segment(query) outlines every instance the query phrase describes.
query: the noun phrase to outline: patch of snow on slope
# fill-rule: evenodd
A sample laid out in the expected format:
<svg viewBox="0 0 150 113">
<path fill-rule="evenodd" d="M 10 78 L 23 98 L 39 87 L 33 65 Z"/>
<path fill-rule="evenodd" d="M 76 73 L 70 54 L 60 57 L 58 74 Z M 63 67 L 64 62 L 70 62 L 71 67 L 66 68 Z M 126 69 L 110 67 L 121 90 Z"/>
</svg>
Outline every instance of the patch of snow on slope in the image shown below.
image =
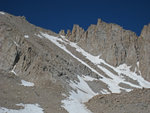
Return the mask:
<svg viewBox="0 0 150 113">
<path fill-rule="evenodd" d="M 92 63 L 96 64 L 100 64 L 102 61 L 103 60 L 99 59 L 100 55 L 96 56 L 94 56 L 84 50 L 75 43 L 71 42 L 70 41 L 70 46 L 74 47 L 76 50 L 77 51 L 79 52 L 89 60 L 93 62 Z"/>
<path fill-rule="evenodd" d="M 103 72 L 104 70 L 104 74 L 105 72 L 109 77 L 113 79 L 114 82 L 115 80 L 116 84 L 117 82 L 119 86 L 119 83 L 123 83 L 131 86 L 132 87 L 138 88 L 142 88 L 142 87 L 131 83 L 126 81 L 125 80 L 123 76 L 118 76 L 114 74 L 105 68 L 99 65 L 98 66 Z"/>
<path fill-rule="evenodd" d="M 109 90 L 113 93 L 121 93 L 121 89 L 127 91 L 128 92 L 132 90 L 133 89 L 129 89 L 123 88 L 118 85 L 120 82 L 121 81 L 117 81 L 117 82 L 112 79 L 111 79 L 104 77 L 105 78 L 101 79 L 101 81 L 108 85 Z"/>
<path fill-rule="evenodd" d="M 16 41 L 13 41 L 16 46 L 19 47 L 19 43 L 18 45 Z"/>
<path fill-rule="evenodd" d="M 144 79 L 141 75 L 137 75 L 136 73 L 131 71 L 130 68 L 132 66 L 128 66 L 125 64 L 123 64 L 121 65 L 116 68 L 116 72 L 117 72 L 120 74 L 118 75 L 123 74 L 133 79 L 133 80 L 137 80 L 141 87 L 148 88 L 150 88 L 150 82 L 149 82 L 145 80 Z"/>
<path fill-rule="evenodd" d="M 61 106 L 63 107 L 70 113 L 91 113 L 91 111 L 90 111 L 85 107 L 84 103 L 86 102 L 94 96 L 97 95 L 97 94 L 92 91 L 92 90 L 88 85 L 83 79 L 82 77 L 78 76 L 77 76 L 79 80 L 79 82 L 75 82 L 71 81 L 70 85 L 74 90 L 73 89 L 70 93 L 70 95 L 66 100 L 62 100 L 62 103 L 65 104 Z"/>
<path fill-rule="evenodd" d="M 0 14 L 5 15 L 5 13 L 1 11 L 0 10 Z"/>
<path fill-rule="evenodd" d="M 24 80 L 21 80 L 21 85 L 29 87 L 33 87 L 34 85 L 35 84 Z"/>
<path fill-rule="evenodd" d="M 139 69 L 139 62 L 137 62 L 137 66 Z"/>
<path fill-rule="evenodd" d="M 94 77 L 86 76 L 82 76 L 83 80 L 88 81 L 92 81 L 97 80 L 99 79 L 92 78 Z"/>
<path fill-rule="evenodd" d="M 59 35 L 63 38 L 65 38 L 65 36 L 61 35 Z"/>
<path fill-rule="evenodd" d="M 42 108 L 37 104 L 24 104 L 20 103 L 22 104 L 17 104 L 15 105 L 25 107 L 23 109 L 19 109 L 17 110 L 13 109 L 9 109 L 2 107 L 0 107 L 0 113 L 44 113 Z"/>
<path fill-rule="evenodd" d="M 34 34 L 40 38 L 42 38 L 44 37 L 39 34 Z"/>
<path fill-rule="evenodd" d="M 92 77 L 88 76 L 86 76 L 82 75 L 82 79 L 86 81 L 98 81 L 100 79 L 96 79 Z M 99 91 L 103 94 L 110 94 L 110 92 L 106 89 L 102 89 Z M 110 83 L 110 90 L 113 91 L 113 89 L 114 89 L 116 87 L 113 85 Z M 119 86 L 119 90 L 117 86 L 117 90 L 119 91 L 114 91 L 116 93 L 116 92 L 120 92 L 120 88 L 121 89 Z M 111 89 L 111 84 L 112 86 L 113 87 L 114 87 L 114 88 L 113 88 L 112 88 Z M 102 80 L 105 81 L 105 79 Z M 107 78 L 106 81 L 108 80 Z"/>
<path fill-rule="evenodd" d="M 111 93 L 106 90 L 106 89 L 102 89 L 100 92 L 103 94 L 109 94 Z"/>
<path fill-rule="evenodd" d="M 29 38 L 29 36 L 28 35 L 24 35 L 25 38 Z"/>
<path fill-rule="evenodd" d="M 18 74 L 14 71 L 16 67 L 16 64 L 10 72 L 14 74 L 15 75 L 16 75 Z"/>
</svg>

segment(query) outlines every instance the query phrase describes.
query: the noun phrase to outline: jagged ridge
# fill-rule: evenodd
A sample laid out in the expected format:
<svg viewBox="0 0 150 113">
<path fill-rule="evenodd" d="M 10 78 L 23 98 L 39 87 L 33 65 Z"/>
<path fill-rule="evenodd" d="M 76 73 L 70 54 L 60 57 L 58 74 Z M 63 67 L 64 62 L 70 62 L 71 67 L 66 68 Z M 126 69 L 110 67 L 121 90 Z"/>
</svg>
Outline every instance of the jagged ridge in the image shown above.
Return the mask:
<svg viewBox="0 0 150 113">
<path fill-rule="evenodd" d="M 126 91 L 130 91 L 135 88 L 149 87 L 149 82 L 144 80 L 141 76 L 141 68 L 146 68 L 142 66 L 142 58 L 145 63 L 150 59 L 145 60 L 141 54 L 145 41 L 144 37 L 149 37 L 147 31 L 148 27 L 145 27 L 146 31 L 142 34 L 141 38 L 137 38 L 133 32 L 124 30 L 120 26 L 113 24 L 108 24 L 99 20 L 98 21 L 97 25 L 91 25 L 86 32 L 77 25 L 75 25 L 72 32 L 68 32 L 66 36 L 61 35 L 65 35 L 63 30 L 59 35 L 51 31 L 45 30 L 37 27 L 27 22 L 24 18 L 11 15 L 5 13 L 0 15 L 0 67 L 6 74 L 6 78 L 0 73 L 2 77 L 2 81 L 7 81 L 6 83 L 16 87 L 12 90 L 16 90 L 17 86 L 22 93 L 23 91 L 21 87 L 17 85 L 19 80 L 22 79 L 35 83 L 34 89 L 31 95 L 32 97 L 35 93 L 36 98 L 42 97 L 45 101 L 42 103 L 40 100 L 33 100 L 41 104 L 46 112 L 52 111 L 55 112 L 67 112 L 62 108 L 64 108 L 69 112 L 75 112 L 69 109 L 72 107 L 76 107 L 80 110 L 87 111 L 83 103 L 87 101 L 93 96 L 99 94 L 103 94 L 118 93 Z M 14 79 L 9 84 L 9 73 Z M 51 96 L 51 100 L 50 106 L 46 98 Z M 6 101 L 5 106 L 10 107 L 10 103 Z M 132 65 L 132 70 L 131 72 L 130 67 L 125 64 Z M 30 97 L 26 97 L 28 101 L 27 105 L 30 101 Z M 21 100 L 27 102 L 23 97 Z M 148 49 L 147 44 L 144 48 Z M 4 93 L 6 92 L 5 89 L 2 89 Z M 51 104 L 57 105 L 52 107 Z M 146 49 L 146 54 L 149 54 Z M 13 81 L 17 79 L 16 83 Z M 141 47 L 138 46 L 142 43 Z M 44 91 L 44 96 L 42 92 L 42 91 Z M 17 102 L 21 102 L 18 99 Z M 46 104 L 48 104 L 48 109 L 46 105 Z M 148 45 L 150 43 L 147 41 Z M 1 82 L 4 84 L 6 82 Z M 11 98 L 16 98 L 14 96 Z M 60 105 L 63 103 L 65 105 Z M 148 78 L 146 75 L 142 75 L 147 77 Z M 8 87 L 8 89 L 12 89 Z M 25 89 L 30 91 L 29 89 Z"/>
<path fill-rule="evenodd" d="M 138 37 L 134 32 L 127 30 L 124 29 L 118 25 L 110 23 L 110 24 L 104 22 L 100 19 L 98 19 L 97 25 L 90 25 L 86 32 L 78 25 L 74 25 L 72 31 L 72 33 L 69 29 L 65 35 L 64 30 L 60 31 L 59 35 L 64 35 L 71 41 L 75 42 L 81 47 L 88 52 L 92 54 L 97 55 L 101 54 L 101 58 L 103 59 L 110 64 L 116 66 L 125 63 L 129 65 L 132 65 L 132 69 L 134 69 L 137 62 L 139 62 L 140 67 L 138 68 L 142 71 L 141 72 L 145 79 L 150 80 L 150 71 L 148 67 L 150 66 L 149 61 L 150 63 L 150 55 L 148 50 L 150 45 L 150 24 L 144 26 L 140 36 Z"/>
</svg>

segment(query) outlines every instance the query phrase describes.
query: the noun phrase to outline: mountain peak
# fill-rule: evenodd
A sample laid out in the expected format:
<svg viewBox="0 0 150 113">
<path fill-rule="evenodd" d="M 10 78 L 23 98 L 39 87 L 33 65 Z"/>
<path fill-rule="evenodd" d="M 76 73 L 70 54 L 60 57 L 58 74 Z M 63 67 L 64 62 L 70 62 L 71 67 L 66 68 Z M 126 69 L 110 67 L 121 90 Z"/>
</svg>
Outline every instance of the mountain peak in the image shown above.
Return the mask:
<svg viewBox="0 0 150 113">
<path fill-rule="evenodd" d="M 99 18 L 97 22 L 98 27 L 101 23 L 103 21 Z"/>
<path fill-rule="evenodd" d="M 144 40 L 149 40 L 150 42 L 150 22 L 149 24 L 144 26 L 141 32 L 140 38 L 141 36 L 142 38 L 143 36 Z"/>
</svg>

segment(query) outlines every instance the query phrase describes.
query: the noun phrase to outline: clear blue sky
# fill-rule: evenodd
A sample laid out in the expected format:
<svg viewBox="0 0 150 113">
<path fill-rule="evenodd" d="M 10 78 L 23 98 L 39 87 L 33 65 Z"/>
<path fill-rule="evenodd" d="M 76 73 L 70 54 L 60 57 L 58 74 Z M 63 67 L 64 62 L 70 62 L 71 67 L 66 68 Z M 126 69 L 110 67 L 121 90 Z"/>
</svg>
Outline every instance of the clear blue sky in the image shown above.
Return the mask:
<svg viewBox="0 0 150 113">
<path fill-rule="evenodd" d="M 144 25 L 150 23 L 150 0 L 1 0 L 0 3 L 0 10 L 3 11 L 13 14 L 17 16 L 25 16 L 29 22 L 38 26 L 57 32 L 62 29 L 72 29 L 73 24 L 78 24 L 85 29 L 87 29 L 90 24 L 95 24 L 97 23 L 97 19 L 100 18 L 104 21 L 110 23 L 114 23 L 118 24 L 126 29 L 131 30 L 135 32 L 139 35 Z"/>
</svg>

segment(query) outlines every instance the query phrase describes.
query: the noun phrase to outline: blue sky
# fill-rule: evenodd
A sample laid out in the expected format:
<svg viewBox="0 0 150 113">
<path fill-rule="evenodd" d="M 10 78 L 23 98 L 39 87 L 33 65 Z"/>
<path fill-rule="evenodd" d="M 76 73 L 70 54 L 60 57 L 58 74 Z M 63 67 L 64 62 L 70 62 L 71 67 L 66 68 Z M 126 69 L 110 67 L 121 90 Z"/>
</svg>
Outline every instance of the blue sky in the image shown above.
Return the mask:
<svg viewBox="0 0 150 113">
<path fill-rule="evenodd" d="M 97 23 L 97 19 L 100 18 L 104 21 L 110 23 L 114 23 L 118 24 L 124 28 L 136 32 L 138 36 L 139 35 L 144 25 L 150 23 L 150 0 L 1 0 L 0 3 L 0 10 L 3 11 L 10 13 L 17 16 L 25 16 L 27 20 L 31 23 L 44 28 L 49 29 L 55 32 L 59 32 L 59 30 L 64 29 L 64 30 L 71 29 L 72 29 L 73 24 L 78 24 L 86 30 L 90 24 L 95 24 Z"/>
</svg>

